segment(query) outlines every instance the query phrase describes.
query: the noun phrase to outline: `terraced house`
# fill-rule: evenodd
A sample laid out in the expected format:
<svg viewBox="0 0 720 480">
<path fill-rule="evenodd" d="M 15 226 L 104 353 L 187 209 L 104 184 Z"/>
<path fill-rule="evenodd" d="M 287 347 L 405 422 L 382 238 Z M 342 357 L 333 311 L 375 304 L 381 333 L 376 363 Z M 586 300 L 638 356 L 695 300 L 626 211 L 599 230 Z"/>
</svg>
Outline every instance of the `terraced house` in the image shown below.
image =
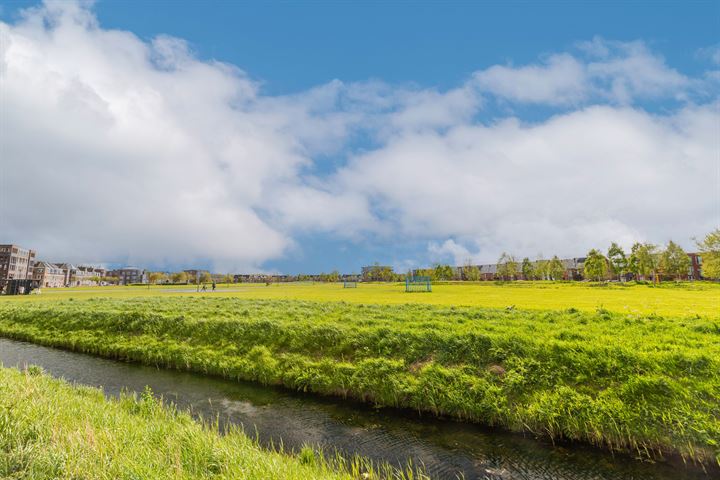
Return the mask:
<svg viewBox="0 0 720 480">
<path fill-rule="evenodd" d="M 97 268 L 89 266 L 78 266 L 68 263 L 60 263 L 56 265 L 63 270 L 65 277 L 64 284 L 67 286 L 89 286 L 97 284 L 97 278 L 105 276 L 106 272 L 104 269 Z"/>
<path fill-rule="evenodd" d="M 33 279 L 39 287 L 52 288 L 62 287 L 66 285 L 66 272 L 59 266 L 48 262 L 40 261 L 35 264 L 33 271 Z"/>
</svg>

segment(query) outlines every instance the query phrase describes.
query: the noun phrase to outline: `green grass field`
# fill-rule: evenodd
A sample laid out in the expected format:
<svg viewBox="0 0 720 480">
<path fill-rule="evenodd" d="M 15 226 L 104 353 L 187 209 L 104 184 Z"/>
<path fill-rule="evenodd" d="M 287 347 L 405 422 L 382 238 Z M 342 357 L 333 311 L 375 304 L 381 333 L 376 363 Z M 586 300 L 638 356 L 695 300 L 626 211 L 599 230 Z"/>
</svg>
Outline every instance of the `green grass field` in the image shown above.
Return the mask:
<svg viewBox="0 0 720 480">
<path fill-rule="evenodd" d="M 585 441 L 608 448 L 636 451 L 639 456 L 654 458 L 671 452 L 699 462 L 720 464 L 720 320 L 713 305 L 719 289 L 714 285 L 701 284 L 653 288 L 642 286 L 596 289 L 586 286 L 541 284 L 532 286 L 441 285 L 431 294 L 396 293 L 397 286 L 363 285 L 355 291 L 332 285 L 253 286 L 239 292 L 192 294 L 133 289 L 98 290 L 96 294 L 74 291 L 0 301 L 0 335 L 109 357 L 265 383 L 322 394 L 356 398 L 381 405 L 406 407 L 541 435 Z M 551 300 L 563 310 L 497 309 L 443 305 L 391 303 L 477 299 L 478 292 L 495 292 L 495 299 L 513 297 L 500 305 L 519 304 L 520 297 Z M 328 300 L 348 295 L 375 300 L 374 305 L 349 302 L 255 299 L 242 298 L 275 295 L 297 298 L 312 295 Z M 646 313 L 621 309 L 633 296 L 656 299 Z M 688 298 L 701 308 L 688 309 L 680 300 Z M 595 294 L 608 299 L 599 310 Z"/>
<path fill-rule="evenodd" d="M 437 305 L 476 306 L 495 308 L 515 307 L 521 309 L 551 310 L 573 308 L 584 311 L 594 311 L 599 308 L 621 313 L 684 316 L 720 316 L 720 284 L 700 282 L 677 284 L 670 282 L 658 286 L 629 284 L 592 285 L 585 283 L 522 282 L 500 284 L 491 282 L 463 283 L 434 284 L 432 293 L 405 293 L 403 284 L 363 283 L 356 289 L 344 289 L 341 284 L 301 283 L 264 285 L 260 284 L 241 284 L 221 285 L 216 292 L 196 293 L 195 286 L 109 287 L 88 287 L 53 289 L 44 289 L 41 295 L 0 298 L 0 301 L 54 300 L 70 298 L 87 298 L 99 296 L 115 298 L 166 295 L 179 296 L 194 295 L 217 296 L 254 299 L 291 299 L 317 301 L 339 301 L 370 304 L 393 304 L 416 303 Z"/>
<path fill-rule="evenodd" d="M 236 428 L 221 436 L 215 427 L 196 422 L 189 415 L 160 404 L 147 392 L 139 397 L 125 395 L 118 399 L 106 399 L 101 390 L 87 387 L 74 387 L 40 373 L 37 368 L 33 367 L 24 372 L 0 367 L 0 479 L 52 480 L 60 479 L 167 480 L 195 479 L 300 480 L 310 479 L 355 480 L 369 474 L 368 478 L 379 478 L 378 472 L 392 474 L 388 468 L 375 469 L 359 460 L 344 463 L 340 459 L 327 461 L 307 447 L 296 456 L 265 450 Z M 403 478 L 402 472 L 395 472 L 394 478 Z"/>
</svg>

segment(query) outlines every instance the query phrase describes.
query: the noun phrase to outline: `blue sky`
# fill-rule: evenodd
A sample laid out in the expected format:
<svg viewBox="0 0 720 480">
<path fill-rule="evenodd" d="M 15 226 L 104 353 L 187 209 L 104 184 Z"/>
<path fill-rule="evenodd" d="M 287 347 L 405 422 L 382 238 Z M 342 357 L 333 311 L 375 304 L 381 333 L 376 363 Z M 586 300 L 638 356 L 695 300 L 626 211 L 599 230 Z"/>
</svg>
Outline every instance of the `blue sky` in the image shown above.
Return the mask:
<svg viewBox="0 0 720 480">
<path fill-rule="evenodd" d="M 5 171 L 0 216 L 13 239 L 59 260 L 142 264 L 157 268 L 204 266 L 220 270 L 271 270 L 291 273 L 329 270 L 354 271 L 375 260 L 401 269 L 438 262 L 492 262 L 505 249 L 519 256 L 581 255 L 591 247 L 607 248 L 608 240 L 664 242 L 672 238 L 689 248 L 692 239 L 718 224 L 717 109 L 720 9 L 719 2 L 492 2 L 395 3 L 325 2 L 138 2 L 101 1 L 95 2 L 4 2 L 0 17 L 11 41 L 6 52 L 11 131 L 2 147 L 23 172 L 41 180 L 52 169 L 66 181 L 100 183 L 84 192 L 107 201 L 80 207 L 81 192 L 59 211 L 37 191 L 17 192 L 41 201 L 29 216 L 10 207 L 14 175 Z M 656 193 L 671 190 L 673 180 L 705 190 L 669 204 Z M 17 112 L 32 112 L 44 118 L 68 118 L 67 125 L 34 125 Z M 34 138 L 38 152 L 21 149 L 20 138 Z M 87 239 L 80 252 L 69 238 L 74 232 Z M 126 123 L 150 120 L 146 129 L 123 128 Z M 143 95 L 144 113 L 127 106 Z M 19 79 L 39 76 L 52 83 L 33 84 Z M 48 93 L 46 108 L 31 101 Z M 107 193 L 125 192 L 124 204 Z M 38 164 L 53 161 L 49 169 Z"/>
<path fill-rule="evenodd" d="M 579 41 L 597 36 L 620 41 L 644 40 L 660 52 L 670 64 L 692 75 L 703 70 L 694 57 L 696 50 L 719 42 L 720 4 L 714 1 L 542 2 L 348 2 L 231 2 L 223 1 L 145 2 L 101 1 L 94 8 L 103 27 L 130 30 L 145 40 L 163 33 L 186 39 L 201 58 L 214 58 L 237 65 L 262 82 L 268 94 L 278 94 L 301 91 L 337 78 L 347 81 L 361 81 L 376 78 L 389 82 L 409 82 L 449 89 L 478 69 L 498 63 L 529 63 L 542 53 L 562 50 Z M 36 5 L 36 1 L 3 2 L 4 18 L 12 19 L 19 8 Z"/>
</svg>

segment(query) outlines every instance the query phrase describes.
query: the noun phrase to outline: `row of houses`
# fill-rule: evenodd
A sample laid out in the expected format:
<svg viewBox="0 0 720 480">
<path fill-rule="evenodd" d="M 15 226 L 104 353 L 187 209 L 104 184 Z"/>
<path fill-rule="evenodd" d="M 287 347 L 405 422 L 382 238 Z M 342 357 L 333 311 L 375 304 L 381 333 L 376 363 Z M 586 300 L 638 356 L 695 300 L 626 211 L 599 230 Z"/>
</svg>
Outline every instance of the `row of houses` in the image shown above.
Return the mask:
<svg viewBox="0 0 720 480">
<path fill-rule="evenodd" d="M 583 266 L 585 261 L 585 257 L 573 257 L 575 258 L 559 259 L 563 267 L 562 280 L 583 280 Z M 500 264 L 483 264 L 475 266 L 479 271 L 480 280 L 487 281 L 492 281 L 500 278 L 499 269 L 500 271 Z M 454 270 L 458 279 L 466 279 L 465 270 L 469 267 L 455 267 Z M 521 263 L 518 263 L 518 270 L 514 277 L 515 280 L 531 280 L 530 278 L 526 278 L 520 270 Z M 538 268 L 540 261 L 531 262 L 534 269 Z"/>
<path fill-rule="evenodd" d="M 232 280 L 236 283 L 282 283 L 303 281 L 306 282 L 322 282 L 327 281 L 333 274 L 300 274 L 296 275 L 280 274 L 234 274 Z M 337 281 L 354 282 L 361 281 L 362 277 L 358 274 L 338 274 Z"/>
<path fill-rule="evenodd" d="M 88 286 L 97 284 L 109 274 L 106 269 L 98 267 L 82 265 L 75 265 L 67 263 L 52 263 L 44 261 L 39 261 L 34 265 L 32 278 L 37 284 L 37 286 L 47 288 L 69 286 Z"/>
<path fill-rule="evenodd" d="M 96 285 L 105 281 L 109 278 L 114 278 L 119 284 L 147 283 L 147 271 L 136 267 L 129 267 L 112 270 L 90 265 L 77 265 L 62 262 L 56 263 L 38 260 L 36 251 L 11 244 L 1 244 L 0 249 L 0 290 L 4 289 L 7 284 L 13 282 L 23 282 L 33 288 L 47 288 Z"/>
<path fill-rule="evenodd" d="M 66 263 L 54 263 L 36 260 L 36 251 L 11 244 L 1 244 L 0 249 L 0 292 L 11 281 L 25 281 L 33 288 L 44 288 L 97 285 L 112 278 L 114 283 L 124 285 L 149 283 L 148 272 L 142 268 L 130 267 L 108 270 L 101 267 Z M 235 274 L 232 279 L 237 283 L 274 283 L 304 281 L 326 281 L 330 279 L 344 281 L 365 281 L 392 280 L 396 277 L 391 267 L 374 265 L 363 267 L 361 274 L 284 275 L 278 274 Z M 560 259 L 563 269 L 562 280 L 582 280 L 585 257 Z M 490 281 L 500 279 L 500 264 L 472 265 L 479 273 L 480 280 Z M 690 260 L 690 267 L 687 278 L 691 280 L 702 279 L 702 259 L 698 253 L 688 253 Z M 453 271 L 455 280 L 464 280 L 469 278 L 466 271 L 470 267 L 454 267 Z M 209 272 L 201 270 L 185 270 L 189 278 L 194 280 Z M 517 271 L 512 277 L 516 280 L 530 280 L 523 275 L 520 263 Z M 213 281 L 221 282 L 226 280 L 225 275 L 209 274 Z M 532 266 L 537 269 L 539 262 L 535 261 Z"/>
<path fill-rule="evenodd" d="M 557 278 L 554 280 L 574 280 L 578 281 L 584 279 L 583 268 L 586 257 L 576 257 L 572 258 L 560 259 L 563 269 L 562 278 Z M 702 280 L 702 257 L 697 253 L 688 253 L 690 264 L 686 278 L 689 280 Z M 484 264 L 471 267 L 477 268 L 479 271 L 480 280 L 491 281 L 500 279 L 500 264 Z M 467 278 L 466 271 L 469 267 L 463 266 L 454 268 L 455 279 L 459 280 L 463 280 Z M 517 262 L 517 271 L 513 277 L 514 280 L 530 280 L 533 278 L 526 278 L 521 269 L 521 263 Z M 532 261 L 531 264 L 534 270 L 537 270 L 540 261 Z M 633 279 L 633 274 L 627 272 L 624 279 L 629 280 Z"/>
</svg>

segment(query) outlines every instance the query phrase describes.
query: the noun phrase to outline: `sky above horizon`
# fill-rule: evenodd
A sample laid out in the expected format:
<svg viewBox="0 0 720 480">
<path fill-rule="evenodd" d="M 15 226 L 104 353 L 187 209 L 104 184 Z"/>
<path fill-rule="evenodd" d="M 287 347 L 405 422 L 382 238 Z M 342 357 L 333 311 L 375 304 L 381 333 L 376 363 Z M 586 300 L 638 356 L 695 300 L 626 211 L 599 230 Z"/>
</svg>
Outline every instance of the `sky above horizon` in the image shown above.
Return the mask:
<svg viewBox="0 0 720 480">
<path fill-rule="evenodd" d="M 547 2 L 446 3 L 274 2 L 232 2 L 0 1 L 0 243 L 17 243 L 36 250 L 41 260 L 136 265 L 165 270 L 198 267 L 224 272 L 358 272 L 361 266 L 379 262 L 400 271 L 436 263 L 493 263 L 504 250 L 522 258 L 583 256 L 590 248 L 606 249 L 613 240 L 628 248 L 635 240 L 662 244 L 672 239 L 687 248 L 720 223 L 720 2 Z"/>
</svg>

